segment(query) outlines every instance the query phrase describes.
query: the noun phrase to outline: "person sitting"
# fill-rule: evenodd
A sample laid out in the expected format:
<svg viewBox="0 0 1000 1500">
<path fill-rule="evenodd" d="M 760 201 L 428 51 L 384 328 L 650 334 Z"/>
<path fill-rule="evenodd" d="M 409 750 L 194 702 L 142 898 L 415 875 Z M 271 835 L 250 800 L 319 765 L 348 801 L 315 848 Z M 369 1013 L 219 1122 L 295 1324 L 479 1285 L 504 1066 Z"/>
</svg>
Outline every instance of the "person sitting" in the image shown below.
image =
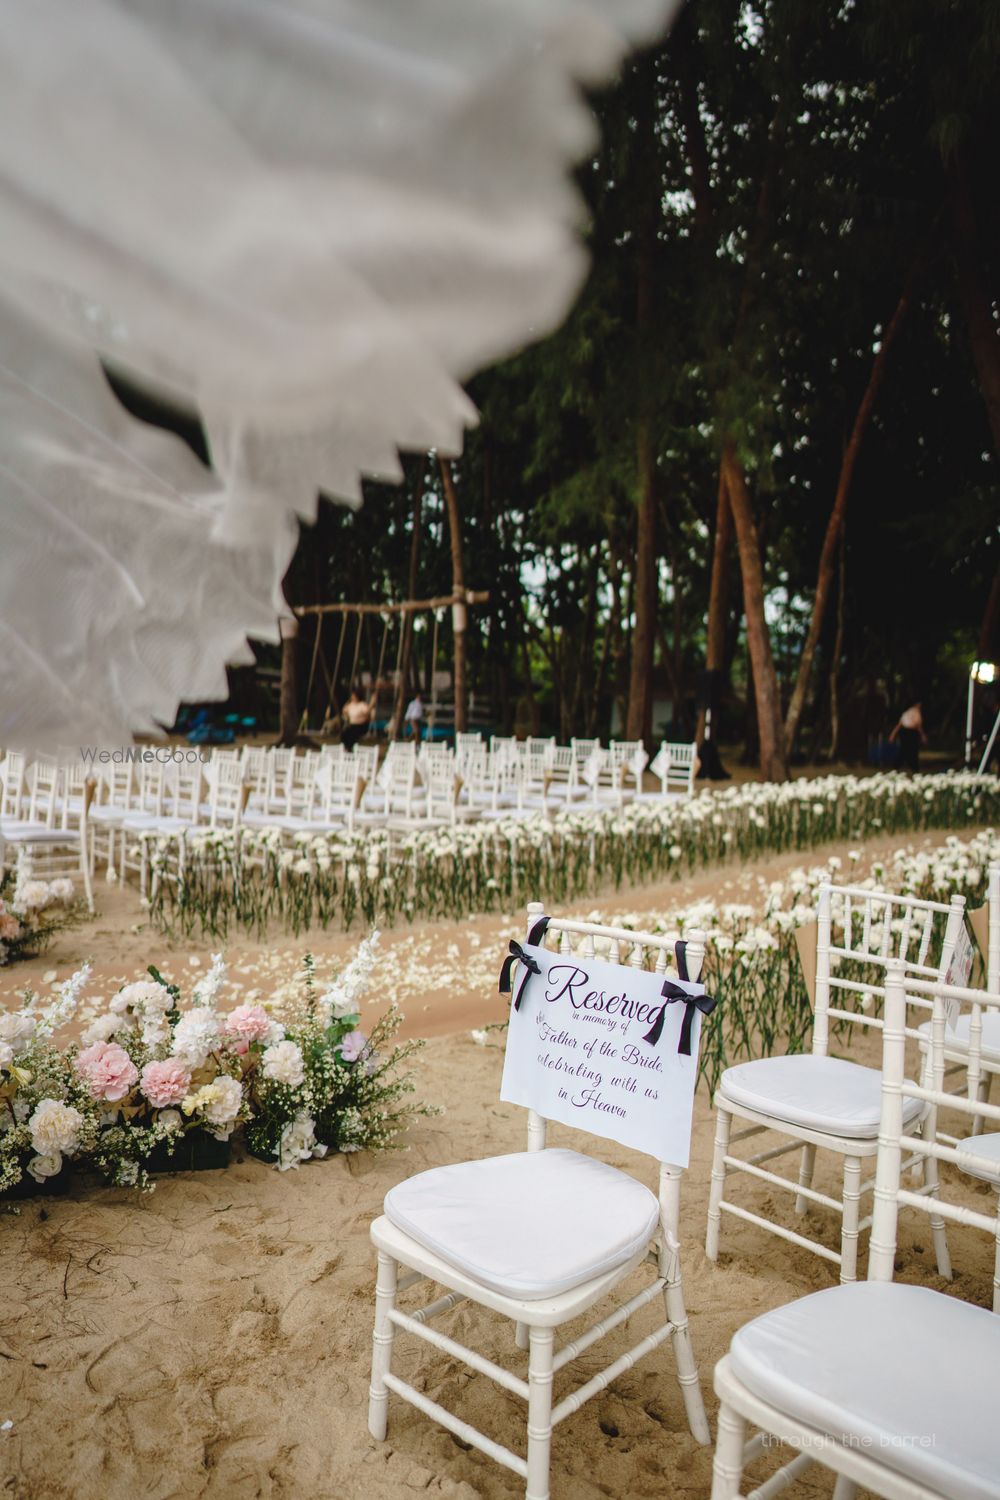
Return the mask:
<svg viewBox="0 0 1000 1500">
<path fill-rule="evenodd" d="M 424 711 L 420 690 L 418 689 L 406 709 L 404 717 L 404 733 L 408 732 L 409 737 L 419 742 L 422 738 Z"/>
<path fill-rule="evenodd" d="M 359 688 L 354 686 L 347 702 L 342 709 L 343 726 L 340 741 L 347 752 L 352 752 L 355 745 L 366 736 L 370 728 L 376 699 L 365 700 Z"/>
</svg>

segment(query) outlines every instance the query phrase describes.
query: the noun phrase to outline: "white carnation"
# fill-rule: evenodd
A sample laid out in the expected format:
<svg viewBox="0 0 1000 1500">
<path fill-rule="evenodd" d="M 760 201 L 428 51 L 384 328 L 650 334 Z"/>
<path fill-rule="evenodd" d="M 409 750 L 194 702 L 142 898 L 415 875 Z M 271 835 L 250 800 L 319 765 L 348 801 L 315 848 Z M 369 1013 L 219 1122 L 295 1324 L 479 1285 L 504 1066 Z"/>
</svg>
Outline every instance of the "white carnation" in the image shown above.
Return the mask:
<svg viewBox="0 0 1000 1500">
<path fill-rule="evenodd" d="M 15 1055 L 33 1039 L 36 1028 L 36 1021 L 34 1017 L 20 1012 L 0 1014 L 0 1041 L 8 1044 L 13 1048 Z"/>
<path fill-rule="evenodd" d="M 35 880 L 27 880 L 19 883 L 15 890 L 12 905 L 15 911 L 28 912 L 40 910 L 46 906 L 51 899 L 50 887 L 45 881 Z"/>
<path fill-rule="evenodd" d="M 84 1046 L 89 1046 L 97 1043 L 108 1042 L 124 1025 L 122 1018 L 114 1013 L 109 1013 L 104 1015 L 97 1016 L 83 1032 L 82 1039 Z"/>
<path fill-rule="evenodd" d="M 218 1016 L 211 1009 L 199 1008 L 182 1014 L 175 1026 L 172 1048 L 173 1055 L 178 1056 L 190 1069 L 196 1069 L 204 1066 L 210 1054 L 220 1042 L 220 1028 Z"/>
<path fill-rule="evenodd" d="M 84 1118 L 79 1111 L 56 1100 L 47 1098 L 40 1101 L 28 1121 L 32 1147 L 41 1156 L 73 1152 L 77 1146 Z"/>
<path fill-rule="evenodd" d="M 220 1075 L 210 1087 L 211 1096 L 205 1103 L 203 1113 L 206 1121 L 220 1130 L 232 1129 L 242 1103 L 242 1087 L 238 1080 L 228 1075 Z"/>
<path fill-rule="evenodd" d="M 167 987 L 154 981 L 138 981 L 123 988 L 112 1003 L 115 1009 L 130 1009 L 141 1012 L 145 1015 L 164 1015 L 173 1005 L 173 999 Z"/>
<path fill-rule="evenodd" d="M 7 1042 L 0 1042 L 0 1068 L 6 1068 L 10 1066 L 14 1058 L 14 1048 Z"/>
<path fill-rule="evenodd" d="M 263 1072 L 266 1077 L 289 1087 L 298 1087 L 304 1080 L 305 1073 L 302 1052 L 293 1041 L 283 1040 L 266 1048 L 263 1055 Z"/>
<path fill-rule="evenodd" d="M 64 903 L 72 902 L 74 895 L 74 886 L 72 880 L 62 877 L 51 882 L 51 892 L 54 899 Z"/>
</svg>

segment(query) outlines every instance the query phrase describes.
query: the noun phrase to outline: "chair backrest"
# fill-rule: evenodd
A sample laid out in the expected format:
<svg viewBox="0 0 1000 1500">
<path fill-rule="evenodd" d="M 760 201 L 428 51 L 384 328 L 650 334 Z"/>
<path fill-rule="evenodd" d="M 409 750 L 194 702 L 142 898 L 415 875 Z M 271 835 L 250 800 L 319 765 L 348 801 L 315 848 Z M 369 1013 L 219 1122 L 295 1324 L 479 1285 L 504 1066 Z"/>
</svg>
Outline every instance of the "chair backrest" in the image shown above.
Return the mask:
<svg viewBox="0 0 1000 1500">
<path fill-rule="evenodd" d="M 25 756 L 19 752 L 8 751 L 0 767 L 0 820 L 18 821 L 26 818 L 28 809 L 26 804 L 27 788 L 27 766 Z"/>
<path fill-rule="evenodd" d="M 968 1117 L 971 1132 L 974 1115 L 997 1122 L 993 1129 L 1000 1129 L 1000 1107 L 944 1091 L 948 1006 L 981 1016 L 984 1012 L 1000 1017 L 1000 993 L 968 989 L 936 980 L 915 979 L 904 961 L 889 959 L 886 970 L 882 1059 L 882 1101 L 868 1274 L 871 1280 L 891 1281 L 893 1276 L 899 1208 L 904 1206 L 988 1232 L 1000 1243 L 1000 1213 L 989 1214 L 954 1201 L 955 1189 L 947 1179 L 939 1181 L 935 1195 L 911 1190 L 902 1184 L 903 1159 L 947 1161 L 974 1175 L 996 1180 L 1000 1167 L 997 1157 L 977 1152 L 978 1135 L 954 1145 L 943 1144 L 925 1124 L 919 1135 L 903 1128 L 904 1101 L 916 1099 L 935 1115 L 938 1109 L 957 1110 Z M 919 1085 L 906 1078 L 906 1041 L 912 1030 L 907 1023 L 907 1008 L 917 998 L 932 1010 L 930 1064 Z"/>
<path fill-rule="evenodd" d="M 698 982 L 705 951 L 704 934 L 692 930 L 682 948 L 661 934 L 546 916 L 540 903 L 528 906 L 528 945 L 512 945 L 510 954 L 525 954 L 512 981 L 512 1003 L 501 1097 L 529 1108 L 528 1150 L 544 1147 L 546 1117 L 629 1145 L 679 1169 L 687 1165 L 702 1009 L 693 1002 L 705 994 Z M 686 967 L 676 980 L 667 981 L 668 965 L 681 959 Z"/>
<path fill-rule="evenodd" d="M 460 755 L 464 754 L 471 750 L 477 752 L 485 748 L 482 732 L 458 732 L 456 736 L 456 752 Z"/>
<path fill-rule="evenodd" d="M 945 978 L 964 920 L 965 898 L 957 894 L 946 904 L 862 887 L 835 886 L 825 881 L 818 889 L 816 969 L 813 1040 L 813 1055 L 828 1054 L 831 1019 L 867 1028 L 880 1029 L 884 1021 L 871 1011 L 884 994 L 884 977 L 889 961 L 900 960 L 909 974 L 930 980 Z M 835 997 L 853 998 L 855 1009 L 833 1003 Z M 916 1000 L 916 1005 L 930 1011 L 930 1003 Z"/>
<path fill-rule="evenodd" d="M 213 760 L 207 769 L 210 792 L 209 805 L 210 809 L 209 822 L 212 828 L 239 828 L 244 808 L 251 789 L 244 781 L 245 767 L 238 758 L 223 760 Z"/>
<path fill-rule="evenodd" d="M 600 738 L 587 738 L 571 737 L 570 746 L 579 765 L 583 765 L 594 751 L 600 748 Z"/>
<path fill-rule="evenodd" d="M 697 763 L 697 743 L 663 742 L 649 769 L 660 779 L 663 795 L 693 795 L 695 771 Z"/>
<path fill-rule="evenodd" d="M 31 781 L 29 811 L 29 820 L 52 827 L 56 825 L 57 802 L 60 779 L 60 767 L 56 760 L 46 756 L 41 756 L 36 758 L 31 768 Z"/>
</svg>

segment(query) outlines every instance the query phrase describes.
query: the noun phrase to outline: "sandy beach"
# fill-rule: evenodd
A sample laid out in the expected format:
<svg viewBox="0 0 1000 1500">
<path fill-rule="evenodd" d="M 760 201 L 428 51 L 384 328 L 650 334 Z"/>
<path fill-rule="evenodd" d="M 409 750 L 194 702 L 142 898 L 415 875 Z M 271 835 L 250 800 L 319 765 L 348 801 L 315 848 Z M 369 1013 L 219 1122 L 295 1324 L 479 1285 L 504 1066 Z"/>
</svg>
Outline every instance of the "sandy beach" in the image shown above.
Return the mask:
<svg viewBox="0 0 1000 1500">
<path fill-rule="evenodd" d="M 524 1115 L 498 1100 L 503 1036 L 478 1046 L 468 1031 L 504 1014 L 494 978 L 506 937 L 521 921 L 509 916 L 424 925 L 388 933 L 377 1007 L 398 992 L 409 1033 L 431 1038 L 416 1062 L 419 1097 L 444 1106 L 445 1115 L 416 1123 L 401 1153 L 339 1156 L 282 1174 L 249 1157 L 226 1171 L 164 1177 L 148 1198 L 76 1180 L 68 1196 L 30 1200 L 0 1220 L 4 1296 L 0 1327 L 0 1452 L 5 1493 L 19 1500 L 245 1500 L 402 1500 L 412 1494 L 491 1500 L 523 1494 L 522 1482 L 397 1401 L 391 1402 L 388 1442 L 374 1444 L 365 1426 L 374 1272 L 368 1229 L 388 1188 L 406 1176 L 442 1162 L 524 1149 Z M 554 1500 L 709 1495 L 711 1450 L 696 1447 L 687 1430 L 669 1346 L 655 1352 L 557 1429 L 553 1449 Z M 711 1420 L 715 1415 L 710 1372 L 736 1329 L 755 1314 L 833 1282 L 829 1265 L 749 1226 L 727 1222 L 721 1263 L 711 1266 L 702 1252 L 712 1135 L 711 1102 L 703 1088 L 696 1099 L 692 1162 L 683 1188 L 682 1239 L 687 1306 Z M 146 928 L 134 892 L 101 889 L 96 921 L 60 935 L 47 954 L 2 976 L 3 1004 L 28 982 L 44 987 L 89 956 L 98 985 L 133 976 L 152 960 L 176 975 L 203 970 L 214 944 L 168 940 Z M 520 1447 L 521 1402 L 437 1352 L 401 1335 L 394 1362 L 401 1375 L 513 1447 Z M 736 901 L 786 866 L 820 862 L 829 850 L 577 902 L 577 910 L 661 912 L 705 894 Z M 307 946 L 328 967 L 352 953 L 360 934 L 310 933 L 306 941 L 232 942 L 228 951 L 234 982 L 266 994 L 292 981 Z M 950 1230 L 956 1296 L 989 1306 L 993 1247 L 980 1232 Z M 473 1335 L 488 1355 L 518 1367 L 511 1328 L 490 1315 L 461 1306 L 441 1320 L 442 1330 Z M 926 1221 L 903 1218 L 899 1278 L 937 1287 Z M 655 1187 L 654 1161 L 553 1126 L 550 1143 L 588 1147 Z M 570 1367 L 557 1383 L 557 1395 L 599 1370 L 623 1344 L 620 1330 Z M 819 1470 L 787 1493 L 802 1500 L 829 1494 L 829 1481 Z M 756 1203 L 793 1224 L 792 1205 L 764 1190 Z M 632 1343 L 653 1323 L 647 1309 L 629 1324 Z M 832 1162 L 817 1172 L 817 1187 L 836 1190 Z"/>
</svg>

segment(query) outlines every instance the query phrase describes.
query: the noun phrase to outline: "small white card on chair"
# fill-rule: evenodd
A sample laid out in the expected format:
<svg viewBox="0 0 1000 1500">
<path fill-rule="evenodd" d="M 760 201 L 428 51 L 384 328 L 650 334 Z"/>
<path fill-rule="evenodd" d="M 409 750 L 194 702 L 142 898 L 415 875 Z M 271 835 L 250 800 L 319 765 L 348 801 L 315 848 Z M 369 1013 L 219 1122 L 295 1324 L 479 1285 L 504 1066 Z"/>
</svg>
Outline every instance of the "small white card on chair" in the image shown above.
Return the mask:
<svg viewBox="0 0 1000 1500">
<path fill-rule="evenodd" d="M 543 1117 L 592 1132 L 681 1167 L 688 1166 L 702 1009 L 712 1008 L 702 985 L 574 954 L 561 954 L 525 943 L 514 979 L 501 1099 L 536 1110 Z"/>
</svg>

